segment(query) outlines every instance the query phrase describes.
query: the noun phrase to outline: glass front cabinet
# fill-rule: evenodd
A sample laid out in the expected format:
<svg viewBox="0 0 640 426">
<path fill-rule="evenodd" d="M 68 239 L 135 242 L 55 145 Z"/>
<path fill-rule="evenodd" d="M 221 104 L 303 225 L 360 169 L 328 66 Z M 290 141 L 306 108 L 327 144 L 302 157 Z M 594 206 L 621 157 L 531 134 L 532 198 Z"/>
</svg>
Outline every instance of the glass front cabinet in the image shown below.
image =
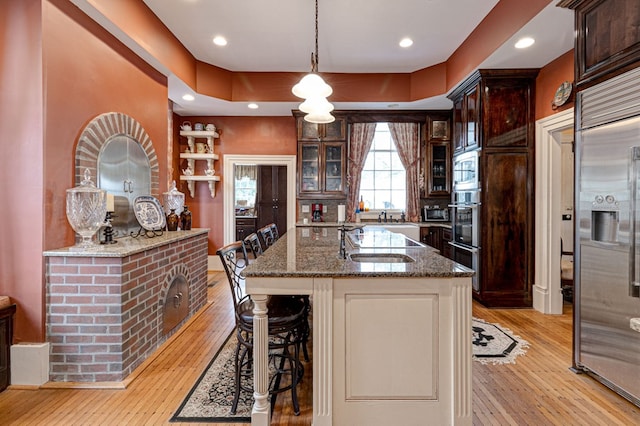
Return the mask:
<svg viewBox="0 0 640 426">
<path fill-rule="evenodd" d="M 298 197 L 303 198 L 343 198 L 346 194 L 345 170 L 346 142 L 298 142 Z"/>
<path fill-rule="evenodd" d="M 451 149 L 451 122 L 450 115 L 430 115 L 427 120 L 425 143 L 423 150 L 424 160 L 424 190 L 422 195 L 424 198 L 449 196 L 451 192 L 451 164 L 452 160 Z"/>
<path fill-rule="evenodd" d="M 335 122 L 327 124 L 314 124 L 305 122 L 301 116 L 296 115 L 298 131 L 298 198 L 346 198 L 346 157 L 347 153 L 346 130 L 346 120 L 342 117 L 337 117 Z"/>
</svg>

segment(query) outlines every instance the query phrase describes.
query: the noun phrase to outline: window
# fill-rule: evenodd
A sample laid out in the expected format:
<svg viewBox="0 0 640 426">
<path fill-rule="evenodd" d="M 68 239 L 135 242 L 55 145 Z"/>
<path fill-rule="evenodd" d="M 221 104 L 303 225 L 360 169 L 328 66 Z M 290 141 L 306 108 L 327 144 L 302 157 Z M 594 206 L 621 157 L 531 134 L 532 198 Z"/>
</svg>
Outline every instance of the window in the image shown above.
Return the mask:
<svg viewBox="0 0 640 426">
<path fill-rule="evenodd" d="M 393 142 L 387 123 L 377 123 L 374 139 L 366 159 L 361 176 L 360 193 L 365 203 L 370 209 L 385 210 L 391 209 L 406 210 L 406 173 Z"/>
<path fill-rule="evenodd" d="M 235 165 L 235 202 L 236 214 L 252 214 L 255 207 L 256 196 L 257 192 L 257 173 L 258 167 L 254 165 Z"/>
</svg>

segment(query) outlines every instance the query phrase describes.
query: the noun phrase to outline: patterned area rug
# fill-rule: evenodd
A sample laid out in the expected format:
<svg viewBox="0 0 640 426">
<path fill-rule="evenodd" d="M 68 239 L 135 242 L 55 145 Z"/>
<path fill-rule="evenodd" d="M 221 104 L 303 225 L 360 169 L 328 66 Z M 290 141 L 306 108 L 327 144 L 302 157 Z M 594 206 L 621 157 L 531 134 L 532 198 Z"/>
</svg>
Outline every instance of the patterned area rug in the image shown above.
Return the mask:
<svg viewBox="0 0 640 426">
<path fill-rule="evenodd" d="M 235 333 L 231 333 L 228 339 L 212 360 L 189 393 L 170 421 L 175 422 L 207 422 L 214 423 L 218 422 L 231 423 L 250 423 L 250 419 L 253 402 L 253 397 L 245 392 L 240 392 L 240 398 L 236 414 L 231 416 L 230 411 L 233 399 L 234 387 L 234 359 L 236 343 Z"/>
<path fill-rule="evenodd" d="M 253 401 L 253 396 L 241 391 L 237 412 L 234 416 L 229 413 L 232 404 L 234 387 L 233 364 L 236 342 L 235 333 L 231 333 L 226 342 L 214 357 L 171 419 L 170 422 L 249 423 Z M 525 354 L 528 342 L 513 334 L 507 329 L 474 317 L 472 322 L 473 358 L 483 364 L 495 364 L 514 363 L 517 356 Z"/>
<path fill-rule="evenodd" d="M 473 318 L 472 323 L 472 337 L 473 359 L 483 364 L 505 364 L 509 363 L 514 364 L 517 356 L 525 354 L 529 344 L 527 341 L 512 333 L 509 329 L 501 327 L 497 324 L 489 323 L 481 319 Z"/>
</svg>

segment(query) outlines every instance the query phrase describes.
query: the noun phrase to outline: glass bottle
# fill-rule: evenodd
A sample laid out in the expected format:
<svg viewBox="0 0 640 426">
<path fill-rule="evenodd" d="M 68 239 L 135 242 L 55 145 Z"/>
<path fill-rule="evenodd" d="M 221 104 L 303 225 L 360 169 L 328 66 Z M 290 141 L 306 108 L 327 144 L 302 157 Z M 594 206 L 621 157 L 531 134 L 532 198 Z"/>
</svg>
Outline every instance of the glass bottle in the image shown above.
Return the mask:
<svg viewBox="0 0 640 426">
<path fill-rule="evenodd" d="M 170 213 L 167 217 L 167 230 L 170 231 L 177 231 L 179 219 L 178 215 L 175 213 L 175 209 L 172 208 Z"/>
<path fill-rule="evenodd" d="M 359 205 L 359 211 L 362 212 L 364 211 L 365 207 L 364 200 L 363 202 L 363 197 L 361 194 Z"/>
<path fill-rule="evenodd" d="M 182 213 L 180 215 L 181 229 L 184 230 L 191 230 L 191 226 L 192 216 L 191 211 L 188 210 L 188 206 L 184 204 Z"/>
</svg>

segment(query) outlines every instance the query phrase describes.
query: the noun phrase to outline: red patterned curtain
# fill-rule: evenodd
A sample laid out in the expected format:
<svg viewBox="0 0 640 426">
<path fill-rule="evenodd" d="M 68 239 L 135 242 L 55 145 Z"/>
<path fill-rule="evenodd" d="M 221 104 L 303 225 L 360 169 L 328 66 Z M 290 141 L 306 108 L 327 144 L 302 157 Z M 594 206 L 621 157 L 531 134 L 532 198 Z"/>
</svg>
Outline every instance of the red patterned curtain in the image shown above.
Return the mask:
<svg viewBox="0 0 640 426">
<path fill-rule="evenodd" d="M 419 125 L 416 123 L 388 123 L 392 139 L 397 148 L 399 157 L 406 171 L 407 186 L 406 188 L 407 206 L 406 215 L 408 221 L 413 222 L 419 221 Z"/>
<path fill-rule="evenodd" d="M 350 145 L 349 156 L 347 166 L 348 191 L 347 208 L 347 220 L 351 222 L 355 222 L 355 211 L 359 201 L 359 196 L 361 175 L 364 164 L 375 134 L 376 123 L 353 123 L 350 127 Z"/>
</svg>

